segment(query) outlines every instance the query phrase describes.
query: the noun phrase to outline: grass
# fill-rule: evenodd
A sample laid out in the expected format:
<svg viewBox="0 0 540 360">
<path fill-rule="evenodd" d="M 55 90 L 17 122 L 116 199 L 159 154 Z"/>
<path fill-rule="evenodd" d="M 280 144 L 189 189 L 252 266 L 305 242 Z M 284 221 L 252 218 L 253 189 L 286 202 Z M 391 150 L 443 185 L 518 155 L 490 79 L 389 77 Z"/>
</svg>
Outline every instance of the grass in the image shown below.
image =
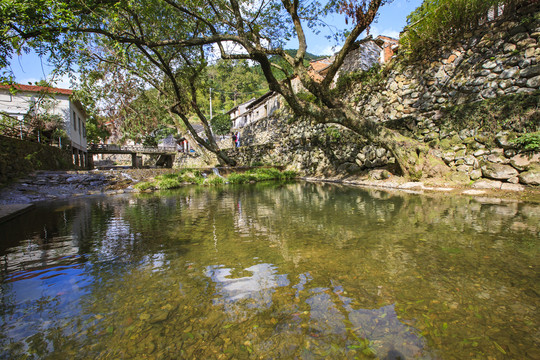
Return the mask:
<svg viewBox="0 0 540 360">
<path fill-rule="evenodd" d="M 156 176 L 154 180 L 139 183 L 134 186 L 136 190 L 141 191 L 152 190 L 157 189 L 162 190 L 178 188 L 186 184 L 194 184 L 208 186 L 216 186 L 226 184 L 241 184 L 254 182 L 271 181 L 275 180 L 284 181 L 293 179 L 298 175 L 293 171 L 283 171 L 273 168 L 260 168 L 247 171 L 243 173 L 231 173 L 226 178 L 211 174 L 207 175 L 199 170 L 192 170 L 184 169 L 176 173 L 165 174 Z"/>
</svg>

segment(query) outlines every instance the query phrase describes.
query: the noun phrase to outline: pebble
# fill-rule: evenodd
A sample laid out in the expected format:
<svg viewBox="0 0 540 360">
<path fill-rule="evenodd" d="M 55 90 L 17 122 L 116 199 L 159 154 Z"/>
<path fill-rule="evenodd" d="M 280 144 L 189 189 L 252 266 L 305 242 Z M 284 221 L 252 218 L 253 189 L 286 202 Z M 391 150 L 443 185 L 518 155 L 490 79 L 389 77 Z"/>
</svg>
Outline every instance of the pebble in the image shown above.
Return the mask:
<svg viewBox="0 0 540 360">
<path fill-rule="evenodd" d="M 48 171 L 46 172 L 38 172 L 30 176 L 12 184 L 5 186 L 0 193 L 0 204 L 25 203 L 30 203 L 45 200 L 66 198 L 87 195 L 93 195 L 102 194 L 110 186 L 127 186 L 131 185 L 131 180 L 127 180 L 123 177 L 121 172 L 103 172 L 93 171 L 89 172 L 73 171 Z M 123 193 L 122 189 L 110 190 L 110 194 Z"/>
</svg>

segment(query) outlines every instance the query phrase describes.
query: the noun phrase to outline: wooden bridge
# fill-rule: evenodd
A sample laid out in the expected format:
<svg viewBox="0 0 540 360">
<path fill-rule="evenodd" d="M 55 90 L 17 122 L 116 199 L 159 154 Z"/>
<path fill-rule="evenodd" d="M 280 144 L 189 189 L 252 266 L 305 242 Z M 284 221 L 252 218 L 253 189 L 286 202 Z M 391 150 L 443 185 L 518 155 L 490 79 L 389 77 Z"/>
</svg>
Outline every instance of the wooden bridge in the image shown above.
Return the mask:
<svg viewBox="0 0 540 360">
<path fill-rule="evenodd" d="M 170 168 L 172 167 L 177 150 L 175 147 L 151 147 L 139 145 L 130 145 L 124 146 L 113 144 L 90 144 L 88 147 L 88 155 L 99 154 L 130 154 L 132 157 L 132 168 L 138 168 L 142 167 L 142 155 L 160 155 L 155 166 L 162 166 Z M 93 165 L 93 161 L 91 161 L 90 166 L 92 169 Z M 92 159 L 91 155 L 88 159 Z"/>
</svg>

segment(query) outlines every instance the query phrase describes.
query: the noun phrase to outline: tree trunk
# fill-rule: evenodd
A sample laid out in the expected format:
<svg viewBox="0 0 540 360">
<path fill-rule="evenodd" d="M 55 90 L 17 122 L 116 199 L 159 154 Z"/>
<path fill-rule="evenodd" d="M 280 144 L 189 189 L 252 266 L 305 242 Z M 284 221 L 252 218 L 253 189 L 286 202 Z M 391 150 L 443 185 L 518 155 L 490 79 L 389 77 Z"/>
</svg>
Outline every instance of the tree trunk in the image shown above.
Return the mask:
<svg viewBox="0 0 540 360">
<path fill-rule="evenodd" d="M 237 162 L 232 158 L 227 155 L 226 151 L 225 151 L 221 149 L 216 152 L 216 154 L 217 158 L 220 165 L 232 166 L 236 166 L 237 164 Z"/>
<path fill-rule="evenodd" d="M 390 129 L 383 128 L 379 139 L 374 141 L 389 150 L 395 158 L 401 172 L 401 175 L 411 180 L 419 180 L 423 178 L 436 177 L 441 177 L 448 173 L 449 169 L 445 163 L 439 158 L 435 156 L 429 146 L 414 139 L 404 136 L 398 132 Z"/>
<path fill-rule="evenodd" d="M 389 129 L 379 123 L 363 118 L 362 114 L 346 105 L 342 104 L 340 109 L 333 109 L 323 110 L 319 112 L 311 113 L 312 117 L 317 123 L 332 124 L 339 124 L 351 130 L 364 138 L 368 141 L 384 148 L 390 151 L 394 157 L 401 173 L 400 175 L 412 180 L 417 180 L 428 177 L 441 177 L 449 172 L 448 166 L 439 158 L 435 156 L 427 144 L 418 141 L 400 134 L 398 131 Z"/>
</svg>

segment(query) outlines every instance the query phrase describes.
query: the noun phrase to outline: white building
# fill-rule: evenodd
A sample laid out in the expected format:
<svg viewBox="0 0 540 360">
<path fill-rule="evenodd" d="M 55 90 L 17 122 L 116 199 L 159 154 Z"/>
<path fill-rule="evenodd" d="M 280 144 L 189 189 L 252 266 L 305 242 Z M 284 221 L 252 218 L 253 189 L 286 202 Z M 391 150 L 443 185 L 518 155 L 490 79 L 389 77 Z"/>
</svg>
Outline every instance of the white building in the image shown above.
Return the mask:
<svg viewBox="0 0 540 360">
<path fill-rule="evenodd" d="M 272 115 L 274 111 L 280 107 L 280 96 L 276 93 L 271 91 L 256 99 L 253 99 L 232 109 L 227 114 L 231 115 L 232 125 L 231 129 L 239 129 L 249 124 Z"/>
<path fill-rule="evenodd" d="M 63 126 L 70 143 L 64 145 L 70 145 L 73 153 L 74 164 L 78 166 L 87 166 L 87 161 L 86 114 L 80 102 L 72 99 L 73 91 L 68 89 L 52 88 L 39 86 L 25 85 L 14 85 L 15 93 L 10 92 L 10 86 L 0 85 L 0 113 L 8 116 L 12 119 L 17 119 L 21 128 L 24 126 L 25 117 L 33 112 L 36 113 L 46 113 L 50 115 L 59 115 L 63 120 Z"/>
</svg>

